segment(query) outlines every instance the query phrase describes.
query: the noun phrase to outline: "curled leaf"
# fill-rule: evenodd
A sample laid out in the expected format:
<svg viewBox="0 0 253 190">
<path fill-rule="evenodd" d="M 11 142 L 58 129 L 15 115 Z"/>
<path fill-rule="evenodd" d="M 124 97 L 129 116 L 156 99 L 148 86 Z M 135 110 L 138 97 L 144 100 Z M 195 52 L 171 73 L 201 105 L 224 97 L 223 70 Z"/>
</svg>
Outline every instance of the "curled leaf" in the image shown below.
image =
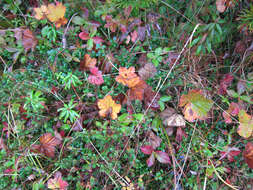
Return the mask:
<svg viewBox="0 0 253 190">
<path fill-rule="evenodd" d="M 99 113 L 99 114 L 101 117 L 105 117 L 109 114 L 110 115 L 112 119 L 116 119 L 117 118 L 117 114 L 120 112 L 121 106 L 120 104 L 116 104 L 115 102 L 110 95 L 107 95 L 107 96 L 102 99 L 101 98 L 98 102 L 98 106 L 100 110 Z"/>
</svg>

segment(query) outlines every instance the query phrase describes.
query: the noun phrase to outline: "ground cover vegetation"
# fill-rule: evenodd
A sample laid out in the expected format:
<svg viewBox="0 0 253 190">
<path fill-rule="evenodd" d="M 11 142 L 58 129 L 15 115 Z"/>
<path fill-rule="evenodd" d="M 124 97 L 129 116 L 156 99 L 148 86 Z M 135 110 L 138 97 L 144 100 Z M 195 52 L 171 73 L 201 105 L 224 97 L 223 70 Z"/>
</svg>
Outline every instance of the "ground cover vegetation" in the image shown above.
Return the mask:
<svg viewBox="0 0 253 190">
<path fill-rule="evenodd" d="M 238 189 L 253 190 L 253 97 L 253 3 L 249 0 L 75 0 L 54 1 L 50 0 L 1 0 L 0 5 L 1 9 L 0 20 L 0 149 L 0 189 L 61 189 L 122 189 L 126 190 L 139 189 L 197 190 L 202 189 L 215 190 Z"/>
</svg>

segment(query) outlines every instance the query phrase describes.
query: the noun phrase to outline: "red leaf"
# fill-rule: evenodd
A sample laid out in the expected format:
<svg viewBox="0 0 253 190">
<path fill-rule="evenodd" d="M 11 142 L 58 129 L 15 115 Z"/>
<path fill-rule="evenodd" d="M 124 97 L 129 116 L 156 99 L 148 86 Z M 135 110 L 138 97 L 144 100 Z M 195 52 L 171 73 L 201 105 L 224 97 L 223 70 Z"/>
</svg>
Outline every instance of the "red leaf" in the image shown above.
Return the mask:
<svg viewBox="0 0 253 190">
<path fill-rule="evenodd" d="M 95 67 L 93 68 L 92 69 L 91 67 L 90 72 L 93 74 L 88 77 L 88 82 L 95 85 L 100 85 L 104 83 L 103 77 L 102 76 L 102 72 L 97 69 L 99 68 Z"/>
<path fill-rule="evenodd" d="M 145 145 L 140 148 L 143 153 L 149 155 L 154 151 L 153 147 L 149 145 Z"/>
<path fill-rule="evenodd" d="M 239 155 L 241 151 L 237 148 L 235 147 L 228 147 L 227 146 L 226 151 L 222 151 L 221 154 L 223 156 L 227 157 L 230 162 L 234 162 L 235 161 L 234 156 L 235 156 Z"/>
<path fill-rule="evenodd" d="M 79 32 L 79 37 L 83 40 L 89 40 L 90 38 L 89 33 L 85 32 L 81 32 L 80 34 Z"/>
<path fill-rule="evenodd" d="M 252 170 L 253 168 L 253 144 L 250 142 L 248 142 L 243 153 L 243 156 L 245 161 Z"/>
<path fill-rule="evenodd" d="M 178 127 L 177 130 L 176 136 L 176 140 L 179 144 L 182 140 L 182 136 L 185 136 L 183 137 L 187 138 L 187 134 L 183 131 L 181 127 Z"/>
<path fill-rule="evenodd" d="M 221 81 L 219 90 L 219 94 L 224 95 L 227 93 L 227 87 L 230 86 L 231 82 L 232 83 L 234 77 L 233 76 L 231 73 L 226 74 L 224 75 L 222 80 Z"/>
<path fill-rule="evenodd" d="M 169 156 L 167 153 L 160 151 L 155 151 L 157 160 L 161 163 L 168 164 L 166 163 L 171 163 Z"/>
<path fill-rule="evenodd" d="M 95 44 L 100 44 L 105 41 L 100 37 L 96 36 L 92 38 Z"/>
<path fill-rule="evenodd" d="M 150 167 L 154 164 L 155 160 L 155 158 L 154 153 L 152 153 L 149 158 L 148 158 L 146 162 L 148 166 L 149 167 Z"/>
</svg>

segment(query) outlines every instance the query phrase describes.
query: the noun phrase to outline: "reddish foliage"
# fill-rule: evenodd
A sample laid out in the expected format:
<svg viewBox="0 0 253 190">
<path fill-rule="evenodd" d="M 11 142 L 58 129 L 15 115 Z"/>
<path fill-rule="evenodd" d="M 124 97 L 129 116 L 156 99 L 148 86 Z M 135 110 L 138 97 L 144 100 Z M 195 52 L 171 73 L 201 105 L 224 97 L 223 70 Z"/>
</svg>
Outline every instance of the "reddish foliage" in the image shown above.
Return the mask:
<svg viewBox="0 0 253 190">
<path fill-rule="evenodd" d="M 235 147 L 229 147 L 228 146 L 227 151 L 222 151 L 221 154 L 222 156 L 226 156 L 230 162 L 234 162 L 235 161 L 234 157 L 240 154 L 241 151 L 237 148 Z"/>
<path fill-rule="evenodd" d="M 252 170 L 253 168 L 253 144 L 250 142 L 248 142 L 243 153 L 243 156 L 245 161 Z"/>
<path fill-rule="evenodd" d="M 231 73 L 227 73 L 229 74 L 225 74 L 222 79 L 220 83 L 219 94 L 224 95 L 227 93 L 227 87 L 231 85 L 232 82 L 234 77 L 233 76 Z"/>
<path fill-rule="evenodd" d="M 95 67 L 90 69 L 91 74 L 88 78 L 88 82 L 95 85 L 100 85 L 104 83 L 103 77 L 102 76 L 102 72 L 97 69 L 99 68 Z"/>
</svg>

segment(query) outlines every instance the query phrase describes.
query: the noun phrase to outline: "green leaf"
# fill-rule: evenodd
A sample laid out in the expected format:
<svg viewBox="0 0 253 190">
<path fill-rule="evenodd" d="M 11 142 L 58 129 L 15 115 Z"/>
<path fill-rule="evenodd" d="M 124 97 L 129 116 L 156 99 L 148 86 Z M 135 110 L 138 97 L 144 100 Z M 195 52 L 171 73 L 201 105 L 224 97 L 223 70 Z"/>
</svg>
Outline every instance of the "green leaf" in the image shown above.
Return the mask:
<svg viewBox="0 0 253 190">
<path fill-rule="evenodd" d="M 84 25 L 86 23 L 85 19 L 79 16 L 75 16 L 72 21 L 74 24 L 79 25 Z"/>
<path fill-rule="evenodd" d="M 162 96 L 160 99 L 160 101 L 165 102 L 167 102 L 171 100 L 173 98 L 170 96 Z"/>
<path fill-rule="evenodd" d="M 93 48 L 93 39 L 89 39 L 87 42 L 87 49 L 90 50 Z"/>
</svg>

